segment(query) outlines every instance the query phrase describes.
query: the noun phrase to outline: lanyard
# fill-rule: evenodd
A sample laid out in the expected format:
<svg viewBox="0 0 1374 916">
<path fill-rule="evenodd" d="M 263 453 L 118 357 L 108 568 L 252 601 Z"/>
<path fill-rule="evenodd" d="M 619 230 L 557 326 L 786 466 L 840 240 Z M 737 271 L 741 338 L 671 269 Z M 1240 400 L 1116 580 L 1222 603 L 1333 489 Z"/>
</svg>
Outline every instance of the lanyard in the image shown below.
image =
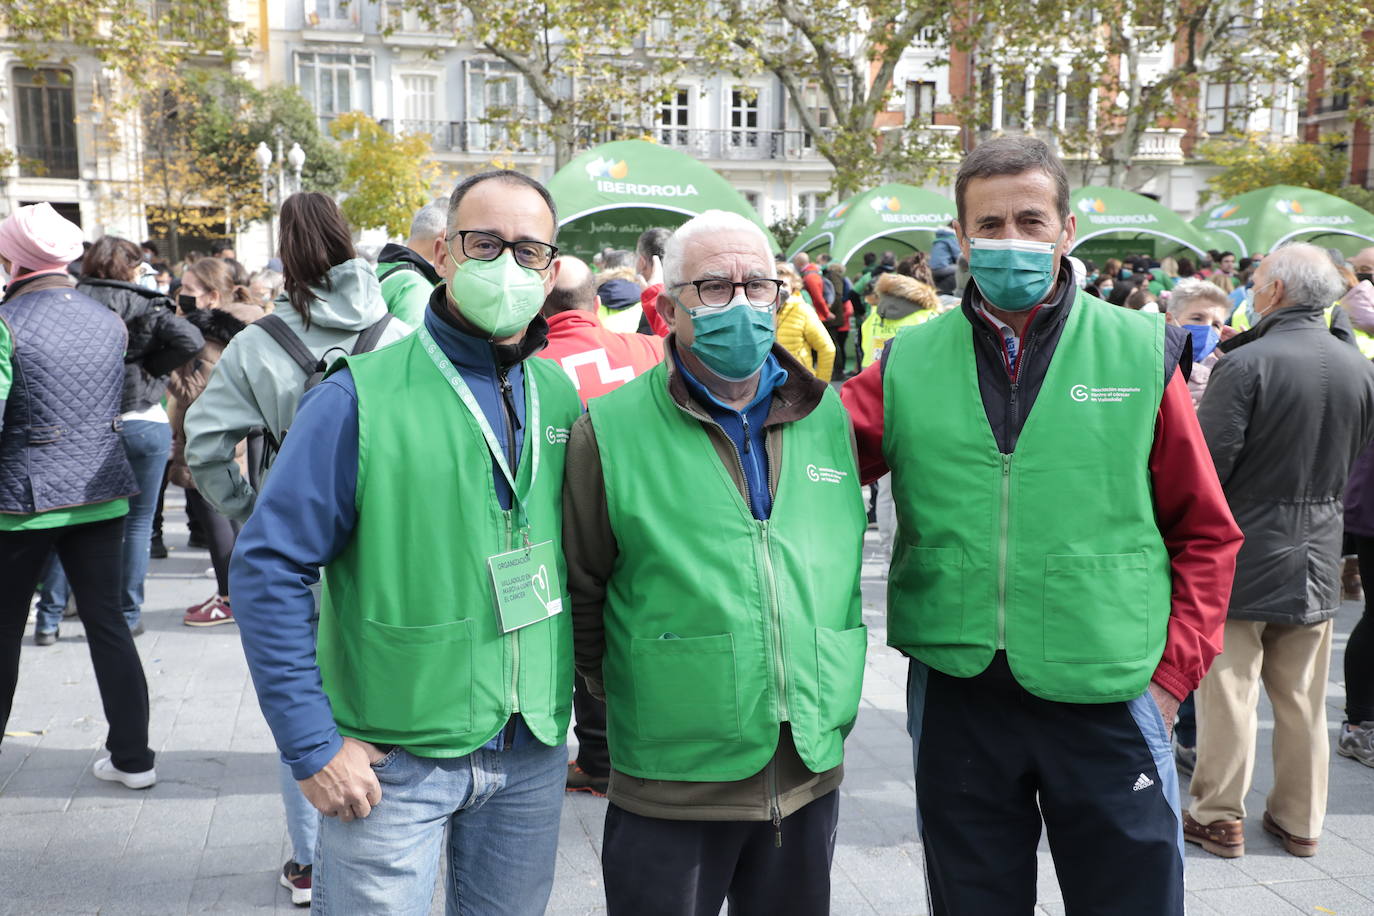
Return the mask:
<svg viewBox="0 0 1374 916">
<path fill-rule="evenodd" d="M 453 389 L 480 429 L 493 459 L 509 484 L 516 513 L 516 523 L 525 541 L 525 546 L 529 546 L 529 523 L 526 503 L 529 493 L 522 496 L 502 448 L 481 408 L 466 382 L 442 352 L 427 328 L 422 324 L 415 333 L 437 368 Z M 539 431 L 539 394 L 533 378 L 526 372 L 524 382 L 530 394 L 530 415 L 525 429 Z M 540 435 L 528 433 L 525 437 L 526 444 L 531 450 L 531 469 L 530 490 L 532 491 L 539 469 Z"/>
</svg>

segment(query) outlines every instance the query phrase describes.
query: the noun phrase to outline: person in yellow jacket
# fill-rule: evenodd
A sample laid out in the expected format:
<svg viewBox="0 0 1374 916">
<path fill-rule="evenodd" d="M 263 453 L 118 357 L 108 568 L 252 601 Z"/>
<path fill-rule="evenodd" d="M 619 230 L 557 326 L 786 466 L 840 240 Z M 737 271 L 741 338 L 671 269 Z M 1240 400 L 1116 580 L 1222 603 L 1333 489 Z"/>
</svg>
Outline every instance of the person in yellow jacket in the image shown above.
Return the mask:
<svg viewBox="0 0 1374 916">
<path fill-rule="evenodd" d="M 861 327 L 864 368 L 879 359 L 885 344 L 905 327 L 922 323 L 939 314 L 939 297 L 932 278 L 925 253 L 918 251 L 898 264 L 895 272 L 881 275 L 873 289 L 877 299 L 876 306 L 870 310 Z"/>
<path fill-rule="evenodd" d="M 805 302 L 801 294 L 802 286 L 800 277 L 790 266 L 779 264 L 778 269 L 779 278 L 787 283 L 788 295 L 776 316 L 777 342 L 823 381 L 831 381 L 835 352 L 834 343 L 813 308 Z"/>
</svg>

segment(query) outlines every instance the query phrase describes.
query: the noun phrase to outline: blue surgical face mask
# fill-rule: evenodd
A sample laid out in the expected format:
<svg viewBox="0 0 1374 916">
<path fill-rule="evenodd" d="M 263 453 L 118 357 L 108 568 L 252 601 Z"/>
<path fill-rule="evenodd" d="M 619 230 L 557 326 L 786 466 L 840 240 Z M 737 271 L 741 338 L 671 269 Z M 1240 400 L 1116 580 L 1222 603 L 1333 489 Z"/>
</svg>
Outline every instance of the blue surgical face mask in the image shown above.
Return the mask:
<svg viewBox="0 0 1374 916">
<path fill-rule="evenodd" d="M 717 308 L 703 307 L 687 310 L 692 326 L 694 339 L 689 349 L 715 374 L 728 381 L 741 381 L 755 375 L 767 357 L 775 337 L 772 309 L 754 307 L 742 293 L 724 306 Z"/>
<path fill-rule="evenodd" d="M 1193 360 L 1198 363 L 1212 353 L 1219 341 L 1219 332 L 1217 328 L 1209 323 L 1205 325 L 1182 325 L 1185 329 L 1189 331 L 1192 337 Z"/>
<path fill-rule="evenodd" d="M 1043 301 L 1049 293 L 1054 280 L 1054 254 L 1058 243 L 1013 239 L 994 239 L 970 238 L 969 270 L 981 294 L 988 304 L 1005 311 L 1024 311 Z"/>
<path fill-rule="evenodd" d="M 1244 307 L 1249 327 L 1254 328 L 1262 318 L 1255 309 L 1254 302 L 1255 291 L 1253 286 L 1245 288 L 1244 297 Z"/>
</svg>

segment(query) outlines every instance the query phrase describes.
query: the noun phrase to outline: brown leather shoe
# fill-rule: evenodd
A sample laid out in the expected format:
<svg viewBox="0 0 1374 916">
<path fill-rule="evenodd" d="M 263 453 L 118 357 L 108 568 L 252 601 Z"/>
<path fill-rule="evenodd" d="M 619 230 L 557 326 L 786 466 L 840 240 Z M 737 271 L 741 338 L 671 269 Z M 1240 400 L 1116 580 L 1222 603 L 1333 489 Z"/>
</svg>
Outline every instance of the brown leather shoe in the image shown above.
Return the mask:
<svg viewBox="0 0 1374 916">
<path fill-rule="evenodd" d="M 1297 857 L 1310 857 L 1315 855 L 1318 847 L 1318 839 L 1301 837 L 1289 833 L 1280 826 L 1266 810 L 1264 813 L 1262 823 L 1265 831 L 1281 839 L 1284 847 L 1287 852 Z"/>
<path fill-rule="evenodd" d="M 1222 858 L 1236 858 L 1244 855 L 1243 820 L 1220 820 L 1204 825 L 1197 822 L 1186 809 L 1183 814 L 1183 831 L 1185 840 L 1200 845 L 1206 851 Z"/>
</svg>

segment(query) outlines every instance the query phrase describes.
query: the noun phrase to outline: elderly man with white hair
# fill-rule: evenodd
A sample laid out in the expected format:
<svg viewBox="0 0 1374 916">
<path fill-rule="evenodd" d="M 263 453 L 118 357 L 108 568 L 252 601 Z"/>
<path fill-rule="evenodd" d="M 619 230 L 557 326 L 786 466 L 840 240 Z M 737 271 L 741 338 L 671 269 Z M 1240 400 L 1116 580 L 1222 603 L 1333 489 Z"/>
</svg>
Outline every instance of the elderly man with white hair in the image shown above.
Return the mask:
<svg viewBox="0 0 1374 916">
<path fill-rule="evenodd" d="M 844 740 L 858 712 L 867 640 L 861 619 L 859 579 L 865 516 L 849 422 L 837 395 L 773 341 L 780 286 L 766 239 L 757 227 L 738 215 L 711 210 L 685 223 L 666 244 L 665 293 L 657 306 L 672 328 L 664 364 L 594 401 L 572 429 L 566 476 L 564 527 L 577 669 L 607 702 L 612 768 L 602 858 L 610 914 L 715 914 L 726 899 L 741 913 L 827 914 Z"/>
<path fill-rule="evenodd" d="M 1325 696 L 1332 640 L 1332 619 L 1341 602 L 1342 497 L 1352 463 L 1374 434 L 1374 368 L 1353 345 L 1332 335 L 1323 312 L 1345 289 L 1327 253 L 1311 244 L 1291 244 L 1264 259 L 1254 277 L 1254 307 L 1261 319 L 1253 328 L 1220 345 L 1228 354 L 1215 365 L 1198 417 L 1223 488 L 1245 540 L 1238 557 L 1222 652 L 1197 691 L 1198 755 L 1190 792 L 1195 797 L 1185 818 L 1185 838 L 1222 857 L 1244 854 L 1243 818 L 1254 765 L 1258 687 L 1262 681 L 1274 709 L 1274 781 L 1262 816 L 1263 825 L 1293 856 L 1315 855 L 1325 812 L 1329 756 Z"/>
</svg>

